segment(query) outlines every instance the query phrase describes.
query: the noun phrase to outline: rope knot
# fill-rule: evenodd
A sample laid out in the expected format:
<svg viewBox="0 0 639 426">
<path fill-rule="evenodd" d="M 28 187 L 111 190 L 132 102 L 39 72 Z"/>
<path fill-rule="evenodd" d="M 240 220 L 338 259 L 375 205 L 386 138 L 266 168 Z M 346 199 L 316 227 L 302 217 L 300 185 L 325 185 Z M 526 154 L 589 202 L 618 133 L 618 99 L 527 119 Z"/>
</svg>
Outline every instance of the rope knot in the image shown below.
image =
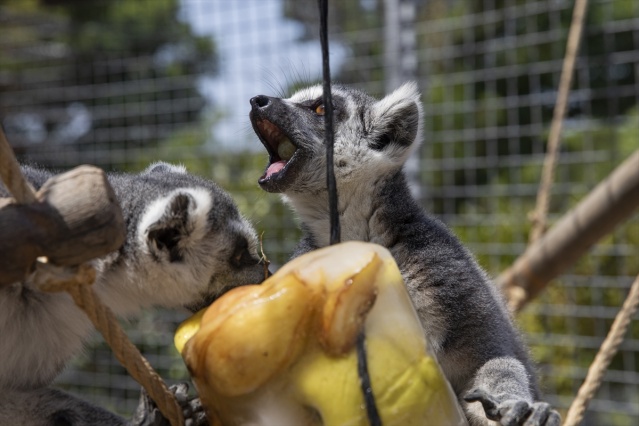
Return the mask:
<svg viewBox="0 0 639 426">
<path fill-rule="evenodd" d="M 96 275 L 95 269 L 90 264 L 83 264 L 73 267 L 63 267 L 54 265 L 47 262 L 39 259 L 37 263 L 37 267 L 34 276 L 34 281 L 36 285 L 41 291 L 52 292 L 58 292 L 63 291 L 72 292 L 78 289 L 78 285 L 90 285 L 95 281 Z"/>
</svg>

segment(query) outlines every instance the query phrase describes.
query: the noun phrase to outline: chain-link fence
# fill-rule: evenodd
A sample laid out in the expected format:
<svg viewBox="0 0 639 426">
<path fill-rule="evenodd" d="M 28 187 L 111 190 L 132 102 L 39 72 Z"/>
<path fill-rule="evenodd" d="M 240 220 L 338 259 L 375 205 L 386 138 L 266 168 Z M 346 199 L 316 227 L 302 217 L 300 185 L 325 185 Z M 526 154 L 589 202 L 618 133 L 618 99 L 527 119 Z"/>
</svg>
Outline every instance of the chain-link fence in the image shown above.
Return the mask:
<svg viewBox="0 0 639 426">
<path fill-rule="evenodd" d="M 278 266 L 285 262 L 299 235 L 291 213 L 272 195 L 262 193 L 255 184 L 267 161 L 248 121 L 249 97 L 259 94 L 279 95 L 319 78 L 321 57 L 317 38 L 317 2 L 286 0 L 166 0 L 85 2 L 70 0 L 0 0 L 0 120 L 20 159 L 63 168 L 91 162 L 107 169 L 138 170 L 152 160 L 183 162 L 190 170 L 214 179 L 233 194 L 240 207 L 263 235 L 265 252 Z M 418 161 L 411 170 L 424 206 L 451 226 L 493 276 L 503 271 L 526 247 L 530 225 L 528 214 L 533 208 L 557 89 L 573 2 L 565 0 L 405 1 L 361 0 L 357 2 L 330 2 L 331 61 L 334 78 L 381 96 L 394 79 L 415 78 L 423 91 L 425 134 Z M 632 0 L 591 0 L 568 109 L 551 208 L 552 220 L 563 214 L 639 146 L 639 2 Z M 639 273 L 639 217 L 635 216 L 597 246 L 518 317 L 539 367 L 546 399 L 564 411 L 569 406 L 634 277 Z M 630 425 L 639 423 L 639 323 L 636 319 L 587 414 L 585 424 Z M 59 385 L 124 414 L 131 414 L 140 391 L 97 338 L 95 346 L 58 380 Z M 131 337 L 164 378 L 184 381 L 186 372 L 172 345 L 173 329 L 183 314 L 149 313 L 129 327 Z"/>
</svg>

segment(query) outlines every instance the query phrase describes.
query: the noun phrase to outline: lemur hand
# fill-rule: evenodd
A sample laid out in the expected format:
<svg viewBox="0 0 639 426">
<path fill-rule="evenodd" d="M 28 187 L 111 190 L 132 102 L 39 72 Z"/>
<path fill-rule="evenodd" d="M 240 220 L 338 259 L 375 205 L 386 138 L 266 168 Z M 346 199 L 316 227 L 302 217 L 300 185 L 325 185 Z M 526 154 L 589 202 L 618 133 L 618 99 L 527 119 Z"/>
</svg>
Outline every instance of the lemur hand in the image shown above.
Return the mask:
<svg viewBox="0 0 639 426">
<path fill-rule="evenodd" d="M 553 409 L 548 403 L 542 402 L 536 402 L 531 404 L 524 400 L 520 399 L 505 399 L 501 401 L 489 394 L 483 389 L 478 388 L 471 391 L 464 396 L 464 400 L 469 403 L 476 402 L 480 402 L 484 409 L 487 418 L 497 422 L 503 426 L 559 426 L 561 422 L 561 418 L 557 411 Z"/>
<path fill-rule="evenodd" d="M 169 388 L 175 395 L 179 405 L 182 409 L 186 426 L 208 426 L 209 423 L 202 405 L 199 398 L 193 397 L 188 395 L 189 386 L 185 383 L 181 383 L 177 385 L 173 385 Z M 170 426 L 169 422 L 161 413 L 157 406 L 149 396 L 146 391 L 142 388 L 139 404 L 133 417 L 130 423 L 131 426 Z"/>
</svg>

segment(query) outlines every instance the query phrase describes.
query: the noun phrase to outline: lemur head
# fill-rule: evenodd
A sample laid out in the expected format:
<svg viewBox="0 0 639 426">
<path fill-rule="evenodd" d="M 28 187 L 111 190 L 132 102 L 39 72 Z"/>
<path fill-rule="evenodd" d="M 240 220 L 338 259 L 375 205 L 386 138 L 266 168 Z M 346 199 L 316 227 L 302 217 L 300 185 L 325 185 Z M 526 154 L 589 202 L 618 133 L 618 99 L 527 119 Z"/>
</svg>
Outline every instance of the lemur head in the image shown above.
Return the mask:
<svg viewBox="0 0 639 426">
<path fill-rule="evenodd" d="M 337 186 L 355 183 L 369 184 L 400 169 L 411 152 L 421 141 L 421 118 L 422 107 L 416 83 L 407 83 L 379 101 L 360 91 L 338 85 L 331 86 L 334 108 L 334 157 Z M 320 193 L 326 189 L 325 167 L 324 118 L 323 92 L 321 84 L 300 90 L 287 100 L 260 95 L 252 98 L 250 117 L 254 129 L 269 154 L 269 163 L 258 183 L 265 191 L 289 193 Z"/>
<path fill-rule="evenodd" d="M 125 273 L 139 281 L 136 289 L 138 296 L 147 298 L 139 304 L 170 307 L 184 306 L 194 311 L 209 304 L 225 290 L 239 285 L 260 283 L 265 277 L 265 269 L 258 255 L 258 241 L 255 230 L 239 212 L 230 196 L 212 182 L 187 173 L 185 168 L 157 162 L 139 175 L 114 176 L 110 179 L 121 203 L 127 226 L 127 239 L 122 251 L 121 263 L 126 263 L 126 267 L 119 267 L 117 259 L 105 272 Z"/>
</svg>

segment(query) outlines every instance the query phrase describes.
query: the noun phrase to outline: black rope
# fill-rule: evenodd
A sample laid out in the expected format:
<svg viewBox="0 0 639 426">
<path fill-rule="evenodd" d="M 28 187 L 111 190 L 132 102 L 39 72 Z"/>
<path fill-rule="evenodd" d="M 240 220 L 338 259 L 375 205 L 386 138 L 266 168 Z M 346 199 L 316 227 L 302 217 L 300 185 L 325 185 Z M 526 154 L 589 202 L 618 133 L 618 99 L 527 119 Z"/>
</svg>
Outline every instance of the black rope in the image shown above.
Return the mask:
<svg viewBox="0 0 639 426">
<path fill-rule="evenodd" d="M 323 100 L 325 116 L 325 137 L 327 164 L 327 185 L 329 197 L 330 227 L 330 245 L 340 243 L 340 229 L 338 209 L 338 199 L 334 168 L 334 155 L 333 105 L 332 101 L 327 30 L 328 0 L 318 0 L 320 12 L 320 39 L 323 63 Z M 382 426 L 372 389 L 368 370 L 364 331 L 358 334 L 356 346 L 358 375 L 360 381 L 360 386 L 364 399 L 368 419 L 371 426 Z"/>
<path fill-rule="evenodd" d="M 363 330 L 358 334 L 356 343 L 357 355 L 358 376 L 360 380 L 360 386 L 364 399 L 368 419 L 371 426 L 381 426 L 382 424 L 375 400 L 371 385 L 367 362 L 367 357 L 365 343 L 365 335 Z"/>
<path fill-rule="evenodd" d="M 329 200 L 330 226 L 330 245 L 335 244 L 340 242 L 340 227 L 338 209 L 338 199 L 336 183 L 334 171 L 334 142 L 333 119 L 333 106 L 332 102 L 328 44 L 327 31 L 328 0 L 318 0 L 318 4 L 320 12 L 320 40 L 322 53 L 323 75 L 323 95 L 325 130 L 326 158 L 327 162 L 326 166 L 327 184 Z"/>
</svg>

